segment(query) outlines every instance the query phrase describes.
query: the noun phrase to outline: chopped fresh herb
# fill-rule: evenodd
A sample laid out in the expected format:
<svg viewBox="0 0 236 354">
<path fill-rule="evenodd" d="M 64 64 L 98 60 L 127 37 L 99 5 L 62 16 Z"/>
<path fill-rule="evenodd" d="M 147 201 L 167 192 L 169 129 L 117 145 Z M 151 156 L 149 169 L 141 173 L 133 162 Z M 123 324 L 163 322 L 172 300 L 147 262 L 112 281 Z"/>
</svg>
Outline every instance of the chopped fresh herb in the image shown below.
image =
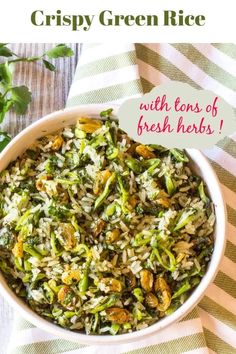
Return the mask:
<svg viewBox="0 0 236 354">
<path fill-rule="evenodd" d="M 170 152 L 173 156 L 178 162 L 189 162 L 189 160 L 186 154 L 181 150 L 174 148 L 176 149 L 170 149 Z"/>
<path fill-rule="evenodd" d="M 47 69 L 51 71 L 56 71 L 56 66 L 44 58 L 47 57 L 50 59 L 54 58 L 69 57 L 74 54 L 71 48 L 70 48 L 64 44 L 60 44 L 39 56 L 33 57 L 21 57 L 14 53 L 8 48 L 6 43 L 0 43 L 0 57 L 5 57 L 6 61 L 0 64 L 0 124 L 4 120 L 6 113 L 12 109 L 15 113 L 20 115 L 24 115 L 32 98 L 31 92 L 29 91 L 28 87 L 24 85 L 20 86 L 14 86 L 13 66 L 19 62 L 26 62 L 26 63 L 39 61 L 42 60 L 42 62 Z M 2 151 L 9 142 L 11 138 L 6 132 L 0 131 L 0 151 Z"/>
<path fill-rule="evenodd" d="M 109 118 L 111 115 L 113 111 L 113 109 L 111 108 L 109 109 L 108 109 L 104 111 L 101 112 L 100 115 L 102 118 Z"/>
<path fill-rule="evenodd" d="M 43 58 L 43 63 L 45 67 L 46 68 L 51 71 L 56 71 L 56 69 L 55 65 L 54 65 L 48 61 L 44 59 Z"/>
<path fill-rule="evenodd" d="M 49 58 L 51 59 L 53 58 L 57 58 L 70 57 L 74 55 L 74 53 L 72 49 L 68 47 L 64 44 L 60 44 L 55 47 L 51 49 L 44 54 L 45 55 Z"/>
<path fill-rule="evenodd" d="M 5 132 L 0 131 L 0 151 L 1 151 L 7 146 L 11 139 L 11 137 Z M 1 113 L 0 115 L 1 117 Z"/>
</svg>

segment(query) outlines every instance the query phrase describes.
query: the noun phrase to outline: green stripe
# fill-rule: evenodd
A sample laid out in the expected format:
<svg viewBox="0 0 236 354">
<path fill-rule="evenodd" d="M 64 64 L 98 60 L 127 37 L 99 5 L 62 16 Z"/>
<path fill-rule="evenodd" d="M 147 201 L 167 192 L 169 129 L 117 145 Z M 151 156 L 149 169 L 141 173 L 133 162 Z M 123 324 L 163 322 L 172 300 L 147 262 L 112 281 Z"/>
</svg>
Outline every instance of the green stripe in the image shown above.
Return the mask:
<svg viewBox="0 0 236 354">
<path fill-rule="evenodd" d="M 203 327 L 205 336 L 207 342 L 207 346 L 218 354 L 231 354 L 235 353 L 235 348 L 232 347 L 232 346 L 225 342 L 210 331 L 207 329 Z"/>
<path fill-rule="evenodd" d="M 227 239 L 226 246 L 225 255 L 229 258 L 234 262 L 236 262 L 236 246 L 228 240 Z"/>
<path fill-rule="evenodd" d="M 214 281 L 214 283 L 224 291 L 226 292 L 233 297 L 236 298 L 236 283 L 234 280 L 224 273 L 220 271 L 219 271 Z M 236 325 L 236 316 L 235 319 L 235 327 Z M 236 327 L 235 328 L 236 330 Z"/>
<path fill-rule="evenodd" d="M 79 66 L 75 74 L 74 81 L 76 81 L 83 78 L 88 77 L 107 72 L 115 70 L 132 65 L 136 65 L 136 56 L 135 51 L 129 51 L 131 52 L 122 53 L 118 55 L 113 56 L 94 61 L 90 63 Z"/>
<path fill-rule="evenodd" d="M 227 207 L 228 220 L 235 228 L 236 226 L 236 210 L 227 205 L 226 207 Z M 236 239 L 236 234 L 235 236 L 235 241 Z M 236 208 L 236 205 L 235 206 Z"/>
<path fill-rule="evenodd" d="M 196 306 L 192 311 L 185 316 L 180 322 L 188 321 L 189 320 L 199 318 L 199 316 Z"/>
<path fill-rule="evenodd" d="M 144 93 L 147 93 L 151 91 L 154 86 L 154 85 L 144 78 L 142 77 L 139 79 L 141 79 L 141 83 L 143 90 Z"/>
<path fill-rule="evenodd" d="M 235 60 L 236 60 L 236 45 L 232 43 L 212 43 L 213 46 L 224 53 L 225 54 L 229 56 Z"/>
<path fill-rule="evenodd" d="M 172 44 L 173 48 L 174 47 L 194 64 L 201 68 L 205 73 L 213 78 L 225 86 L 235 91 L 236 89 L 236 82 L 235 77 L 210 60 L 197 50 L 193 45 L 187 44 Z"/>
<path fill-rule="evenodd" d="M 203 333 L 198 333 L 196 334 L 182 337 L 178 339 L 168 341 L 168 342 L 150 346 L 126 352 L 125 354 L 159 354 L 181 354 L 187 351 L 188 351 L 201 348 L 206 347 L 206 344 Z"/>
<path fill-rule="evenodd" d="M 102 103 L 104 103 L 110 101 L 115 100 L 136 94 L 140 93 L 141 91 L 141 84 L 139 79 L 122 84 L 115 85 L 92 91 L 86 92 L 70 99 L 68 99 L 67 106 L 73 106 L 81 104 Z"/>
<path fill-rule="evenodd" d="M 17 330 L 21 330 L 33 328 L 36 328 L 33 324 L 29 322 L 22 318 L 18 319 L 17 319 L 15 323 L 14 328 Z"/>
<path fill-rule="evenodd" d="M 18 348 L 14 348 L 11 352 L 11 354 L 56 354 L 61 353 L 72 350 L 80 349 L 86 346 L 78 344 L 68 341 L 60 339 L 54 339 L 56 340 L 52 340 L 44 342 L 35 342 L 31 344 L 20 346 Z"/>
<path fill-rule="evenodd" d="M 209 298 L 210 297 L 205 296 L 201 301 L 199 305 L 199 307 L 211 315 L 215 318 L 220 321 L 234 330 L 236 330 L 236 316 L 234 315 L 223 307 L 218 304 L 214 301 Z"/>
<path fill-rule="evenodd" d="M 159 54 L 141 44 L 136 44 L 136 50 L 137 58 L 144 61 L 146 63 L 147 63 L 158 70 L 166 76 L 172 80 L 185 82 L 191 85 L 196 88 L 200 88 L 200 86 L 196 84 L 196 82 L 192 80 L 183 72 L 165 58 Z"/>
<path fill-rule="evenodd" d="M 218 177 L 221 183 L 223 184 L 234 192 L 236 193 L 236 188 L 235 177 L 229 172 L 219 165 L 219 164 L 212 160 L 208 158 Z"/>
<path fill-rule="evenodd" d="M 222 148 L 222 149 L 233 157 L 236 158 L 236 142 L 232 139 L 228 137 L 225 137 L 225 138 L 218 142 L 217 145 L 218 147 Z"/>
</svg>

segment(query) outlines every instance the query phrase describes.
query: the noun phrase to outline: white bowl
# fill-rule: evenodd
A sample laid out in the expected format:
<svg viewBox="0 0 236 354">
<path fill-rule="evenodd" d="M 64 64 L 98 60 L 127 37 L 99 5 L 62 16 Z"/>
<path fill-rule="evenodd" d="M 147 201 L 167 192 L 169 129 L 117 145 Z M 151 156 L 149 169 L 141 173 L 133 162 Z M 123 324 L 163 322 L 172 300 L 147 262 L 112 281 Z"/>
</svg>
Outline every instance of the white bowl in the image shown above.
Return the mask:
<svg viewBox="0 0 236 354">
<path fill-rule="evenodd" d="M 200 283 L 183 305 L 172 314 L 147 328 L 131 333 L 114 336 L 108 335 L 88 335 L 70 331 L 59 326 L 49 322 L 32 311 L 23 301 L 18 298 L 8 286 L 4 278 L 0 273 L 0 292 L 4 296 L 20 315 L 35 325 L 44 330 L 62 338 L 83 344 L 93 345 L 98 344 L 104 345 L 111 344 L 120 344 L 139 340 L 157 332 L 179 320 L 183 317 L 200 301 L 209 285 L 213 280 L 217 272 L 222 257 L 224 252 L 225 242 L 226 213 L 225 206 L 220 187 L 219 182 L 212 168 L 207 160 L 200 151 L 193 149 L 187 149 L 187 152 L 192 162 L 192 167 L 203 179 L 207 186 L 209 194 L 215 206 L 216 220 L 215 230 L 214 234 L 215 242 L 213 254 L 207 271 Z M 9 163 L 23 153 L 36 139 L 45 135 L 56 131 L 66 126 L 74 124 L 79 116 L 84 116 L 95 117 L 99 116 L 100 111 L 104 110 L 104 106 L 98 105 L 88 105 L 59 111 L 48 115 L 29 126 L 16 136 L 4 150 L 0 155 L 0 171 L 7 167 Z M 114 115 L 117 111 L 117 106 L 114 110 Z"/>
</svg>

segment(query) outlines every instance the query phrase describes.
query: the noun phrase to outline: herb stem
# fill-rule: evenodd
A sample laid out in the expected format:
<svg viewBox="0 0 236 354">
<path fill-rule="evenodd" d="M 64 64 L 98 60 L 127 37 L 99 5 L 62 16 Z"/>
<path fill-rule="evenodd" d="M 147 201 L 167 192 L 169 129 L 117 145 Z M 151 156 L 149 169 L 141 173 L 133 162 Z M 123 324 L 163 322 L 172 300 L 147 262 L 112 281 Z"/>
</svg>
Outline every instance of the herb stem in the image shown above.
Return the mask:
<svg viewBox="0 0 236 354">
<path fill-rule="evenodd" d="M 20 62 L 34 62 L 39 60 L 42 59 L 43 56 L 39 56 L 37 57 L 18 57 L 17 59 L 13 59 L 8 61 L 9 64 Z"/>
</svg>

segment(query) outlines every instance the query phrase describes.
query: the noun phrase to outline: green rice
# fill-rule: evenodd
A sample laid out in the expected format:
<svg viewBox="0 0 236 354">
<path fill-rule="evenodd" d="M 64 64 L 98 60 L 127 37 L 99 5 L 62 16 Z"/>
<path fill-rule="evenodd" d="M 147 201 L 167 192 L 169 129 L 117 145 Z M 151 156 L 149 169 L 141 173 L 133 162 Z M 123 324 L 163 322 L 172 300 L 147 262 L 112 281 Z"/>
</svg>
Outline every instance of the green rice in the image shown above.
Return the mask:
<svg viewBox="0 0 236 354">
<path fill-rule="evenodd" d="M 214 207 L 206 191 L 204 183 L 190 168 L 189 159 L 184 151 L 169 149 L 156 145 L 145 146 L 134 142 L 119 128 L 117 122 L 108 117 L 103 121 L 81 118 L 76 125 L 40 139 L 20 157 L 9 165 L 0 175 L 0 268 L 11 289 L 39 315 L 65 328 L 90 334 L 116 334 L 127 333 L 147 327 L 172 313 L 184 303 L 198 285 L 205 273 L 213 251 Z M 101 114 L 108 116 L 110 112 Z"/>
</svg>

